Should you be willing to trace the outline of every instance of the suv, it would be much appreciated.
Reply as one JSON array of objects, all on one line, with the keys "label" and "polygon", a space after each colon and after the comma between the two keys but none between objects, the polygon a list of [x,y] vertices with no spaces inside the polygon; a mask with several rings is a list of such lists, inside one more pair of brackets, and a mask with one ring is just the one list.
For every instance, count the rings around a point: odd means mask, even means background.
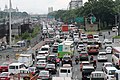
[{"label": "suv", "polygon": [[72,67],[72,60],[70,55],[64,55],[62,59],[62,65],[65,64],[71,64]]}]

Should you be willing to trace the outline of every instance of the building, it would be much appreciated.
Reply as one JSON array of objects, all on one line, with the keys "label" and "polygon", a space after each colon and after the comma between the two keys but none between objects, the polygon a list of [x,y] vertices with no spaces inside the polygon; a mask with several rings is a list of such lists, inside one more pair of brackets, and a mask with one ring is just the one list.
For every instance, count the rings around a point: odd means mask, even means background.
[{"label": "building", "polygon": [[53,12],[53,7],[48,7],[48,13],[49,13]]},{"label": "building", "polygon": [[81,0],[71,0],[71,2],[69,4],[69,9],[75,9],[80,7],[83,6],[83,1]]},{"label": "building", "polygon": [[[10,10],[6,4],[5,7],[3,11],[5,12],[9,12]],[[19,11],[17,7],[16,8],[16,9],[11,8],[11,12],[18,12]]]}]

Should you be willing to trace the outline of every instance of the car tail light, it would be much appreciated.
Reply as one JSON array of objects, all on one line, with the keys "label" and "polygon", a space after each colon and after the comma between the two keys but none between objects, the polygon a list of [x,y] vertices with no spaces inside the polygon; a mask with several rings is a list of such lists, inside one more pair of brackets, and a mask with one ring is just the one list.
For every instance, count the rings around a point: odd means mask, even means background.
[{"label": "car tail light", "polygon": [[120,64],[120,59],[119,61],[119,66]]},{"label": "car tail light", "polygon": [[82,56],[82,54],[79,55]]},{"label": "car tail light", "polygon": [[38,76],[38,78],[41,78],[41,76]]},{"label": "car tail light", "polygon": [[44,76],[48,78],[50,76]]},{"label": "car tail light", "polygon": [[50,60],[50,58],[47,59]]},{"label": "car tail light", "polygon": [[44,69],[47,70],[47,68]]},{"label": "car tail light", "polygon": [[88,56],[88,54],[85,55]]}]

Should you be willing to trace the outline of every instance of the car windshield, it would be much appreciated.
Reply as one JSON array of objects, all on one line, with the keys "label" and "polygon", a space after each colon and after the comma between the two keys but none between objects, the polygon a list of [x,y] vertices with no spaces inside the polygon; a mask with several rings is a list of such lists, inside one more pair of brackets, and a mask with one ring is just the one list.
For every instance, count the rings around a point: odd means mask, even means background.
[{"label": "car windshield", "polygon": [[61,69],[60,72],[63,73],[67,73],[67,70],[65,69]]},{"label": "car windshield", "polygon": [[30,71],[32,72],[36,70],[33,68],[29,68],[29,72]]},{"label": "car windshield", "polygon": [[110,64],[106,64],[105,67],[112,67],[114,65]]},{"label": "car windshield", "polygon": [[41,76],[48,75],[50,73],[48,72],[40,72],[39,76],[40,75]]},{"label": "car windshield", "polygon": [[8,73],[1,73],[0,75],[1,77],[6,76],[8,76]]},{"label": "car windshield", "polygon": [[109,75],[114,75],[116,70],[110,70],[109,73]]},{"label": "car windshield", "polygon": [[55,68],[55,65],[49,65],[49,64],[45,67],[48,68]]},{"label": "car windshield", "polygon": [[0,65],[2,66],[8,66],[10,64],[4,63],[2,64]]},{"label": "car windshield", "polygon": [[94,36],[94,38],[98,38],[98,36]]},{"label": "car windshield", "polygon": [[45,61],[39,61],[36,63],[45,63]]},{"label": "car windshield", "polygon": [[41,51],[48,51],[48,48],[41,48]]},{"label": "car windshield", "polygon": [[70,59],[70,57],[63,57],[63,59]]}]

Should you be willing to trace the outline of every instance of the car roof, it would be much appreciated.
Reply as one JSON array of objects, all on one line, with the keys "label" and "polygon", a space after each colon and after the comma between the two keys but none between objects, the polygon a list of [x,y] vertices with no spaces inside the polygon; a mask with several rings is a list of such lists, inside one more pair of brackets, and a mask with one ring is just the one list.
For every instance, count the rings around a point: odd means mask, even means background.
[{"label": "car roof", "polygon": [[11,63],[10,66],[13,65],[20,65],[25,63]]},{"label": "car roof", "polygon": [[83,61],[80,63],[91,63],[88,61]]},{"label": "car roof", "polygon": [[95,73],[105,73],[102,71],[93,71],[92,74]]},{"label": "car roof", "polygon": [[106,54],[106,52],[99,52],[99,54]]},{"label": "car roof", "polygon": [[48,72],[48,73],[50,72],[46,70],[42,70],[39,72]]},{"label": "car roof", "polygon": [[52,55],[48,55],[51,56],[57,56],[53,54],[50,54]]},{"label": "car roof", "polygon": [[110,62],[106,62],[103,64],[113,64]]},{"label": "car roof", "polygon": [[107,70],[118,70],[114,67],[106,67]]},{"label": "car roof", "polygon": [[83,69],[93,69],[95,68],[91,65],[89,66],[88,64],[87,66],[83,66]]}]

